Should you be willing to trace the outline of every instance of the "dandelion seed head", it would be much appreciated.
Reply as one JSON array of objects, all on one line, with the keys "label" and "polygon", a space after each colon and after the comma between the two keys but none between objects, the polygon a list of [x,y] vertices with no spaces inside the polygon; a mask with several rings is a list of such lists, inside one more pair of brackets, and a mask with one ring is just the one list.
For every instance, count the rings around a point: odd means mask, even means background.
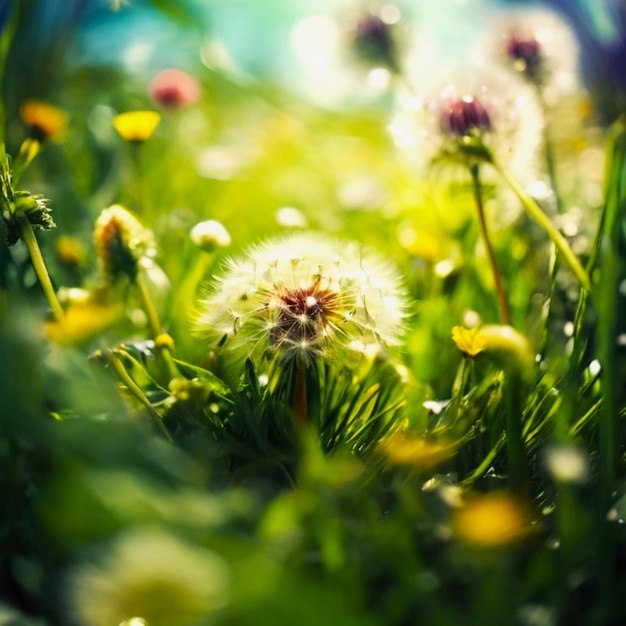
[{"label": "dandelion seed head", "polygon": [[223,275],[217,279],[214,290],[202,303],[203,311],[198,320],[198,329],[214,341],[223,340],[224,348],[239,353],[244,357],[258,355],[276,357],[282,366],[294,361],[307,366],[318,360],[343,355],[351,351],[351,343],[397,345],[402,331],[406,308],[406,299],[397,274],[393,267],[377,255],[356,245],[337,242],[317,234],[297,234],[287,238],[271,241],[251,249],[241,260],[231,258]]},{"label": "dandelion seed head", "polygon": [[423,87],[418,95],[400,95],[388,129],[393,141],[410,164],[423,172],[436,163],[466,166],[474,158],[468,150],[468,144],[482,146],[495,160],[514,174],[519,180],[530,181],[536,179],[535,170],[542,135],[543,121],[536,95],[531,87],[514,74],[504,71],[496,65],[491,65],[478,72],[459,72],[446,82]]},{"label": "dandelion seed head", "polygon": [[86,626],[103,626],[146,623],[151,625],[194,624],[227,604],[230,590],[230,571],[226,562],[217,554],[185,542],[165,531],[149,528],[138,528],[126,531],[116,538],[106,556],[98,562],[86,562],[76,567],[68,582],[68,594],[71,606],[80,623]]},{"label": "dandelion seed head", "polygon": [[576,92],[580,89],[579,66],[579,47],[572,29],[559,15],[552,11],[542,9],[509,10],[497,13],[489,29],[493,35],[484,39],[483,45],[486,49],[481,50],[478,56],[491,59],[497,58],[505,67],[517,73],[529,82],[547,89],[547,96],[562,97]]}]

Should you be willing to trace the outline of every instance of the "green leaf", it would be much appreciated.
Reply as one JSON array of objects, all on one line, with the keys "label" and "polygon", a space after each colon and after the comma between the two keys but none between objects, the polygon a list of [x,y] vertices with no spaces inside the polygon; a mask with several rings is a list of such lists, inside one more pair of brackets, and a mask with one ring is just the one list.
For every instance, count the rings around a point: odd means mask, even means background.
[{"label": "green leaf", "polygon": [[231,391],[222,380],[210,371],[195,365],[177,359],[173,359],[184,377],[188,379],[196,379],[200,382],[211,387],[214,392],[222,397],[227,398],[231,396]]}]

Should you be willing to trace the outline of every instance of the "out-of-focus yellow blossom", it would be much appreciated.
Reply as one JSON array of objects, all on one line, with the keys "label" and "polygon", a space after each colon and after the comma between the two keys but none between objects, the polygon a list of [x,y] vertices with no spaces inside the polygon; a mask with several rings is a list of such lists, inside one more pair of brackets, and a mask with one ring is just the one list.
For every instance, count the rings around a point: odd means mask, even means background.
[{"label": "out-of-focus yellow blossom", "polygon": [[150,138],[154,132],[160,121],[161,117],[158,112],[150,110],[137,110],[118,114],[113,119],[113,125],[121,137],[125,140],[130,142],[139,143],[143,142]]},{"label": "out-of-focus yellow blossom", "polygon": [[408,225],[403,225],[398,232],[398,236],[400,243],[407,252],[412,256],[430,262],[435,262],[439,260],[442,254],[442,245],[440,239],[430,232],[422,229],[416,229]]},{"label": "out-of-focus yellow blossom", "polygon": [[429,439],[421,437],[414,437],[402,432],[397,432],[386,438],[379,444],[379,449],[392,465],[408,466],[419,471],[426,471],[431,469],[450,458],[454,453],[456,448],[454,444],[444,439]]},{"label": "out-of-focus yellow blossom", "polygon": [[65,264],[71,266],[79,266],[83,264],[85,260],[85,249],[83,244],[76,238],[66,235],[62,235],[56,240],[55,250],[57,257]]},{"label": "out-of-focus yellow blossom", "polygon": [[63,139],[67,125],[68,119],[68,114],[58,107],[47,102],[33,99],[28,99],[21,104],[19,112],[21,117],[24,122],[30,129],[35,139],[39,141],[50,140],[59,141]]},{"label": "out-of-focus yellow blossom", "polygon": [[451,521],[453,531],[458,538],[469,545],[482,548],[495,548],[516,543],[528,537],[534,531],[532,511],[526,503],[509,492],[499,491],[483,495],[470,496],[461,507],[453,511]]},{"label": "out-of-focus yellow blossom", "polygon": [[527,372],[532,368],[534,361],[534,356],[527,338],[512,327],[507,325],[497,325],[485,325],[479,328],[479,335],[484,344],[485,351],[504,361],[509,365],[515,365],[521,370]]},{"label": "out-of-focus yellow blossom", "polygon": [[78,346],[85,344],[114,324],[120,313],[119,307],[111,303],[101,302],[96,299],[89,298],[83,301],[75,301],[65,308],[63,317],[48,320],[45,324],[45,331],[50,340],[61,345]]},{"label": "out-of-focus yellow blossom", "polygon": [[485,350],[487,343],[480,333],[480,329],[478,327],[469,329],[458,325],[452,328],[452,338],[459,350],[467,357],[472,358]]}]

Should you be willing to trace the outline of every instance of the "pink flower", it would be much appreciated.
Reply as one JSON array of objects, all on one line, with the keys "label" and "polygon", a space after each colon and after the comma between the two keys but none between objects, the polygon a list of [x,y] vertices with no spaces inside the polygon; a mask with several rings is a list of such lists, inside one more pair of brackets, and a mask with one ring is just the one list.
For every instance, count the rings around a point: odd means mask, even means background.
[{"label": "pink flower", "polygon": [[149,94],[155,104],[170,109],[178,109],[193,104],[199,100],[201,93],[201,89],[199,84],[195,77],[183,70],[172,68],[162,70],[153,77],[149,85]]}]

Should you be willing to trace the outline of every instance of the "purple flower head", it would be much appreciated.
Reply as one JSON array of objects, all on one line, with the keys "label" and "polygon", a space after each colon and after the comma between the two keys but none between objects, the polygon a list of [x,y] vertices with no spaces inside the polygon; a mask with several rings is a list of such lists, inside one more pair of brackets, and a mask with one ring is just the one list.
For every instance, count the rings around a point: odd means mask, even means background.
[{"label": "purple flower head", "polygon": [[492,124],[490,116],[486,108],[478,98],[472,95],[465,95],[461,97],[452,97],[447,100],[441,108],[440,115],[440,121],[441,129],[446,133],[457,138],[474,134],[479,134],[492,130]]}]

